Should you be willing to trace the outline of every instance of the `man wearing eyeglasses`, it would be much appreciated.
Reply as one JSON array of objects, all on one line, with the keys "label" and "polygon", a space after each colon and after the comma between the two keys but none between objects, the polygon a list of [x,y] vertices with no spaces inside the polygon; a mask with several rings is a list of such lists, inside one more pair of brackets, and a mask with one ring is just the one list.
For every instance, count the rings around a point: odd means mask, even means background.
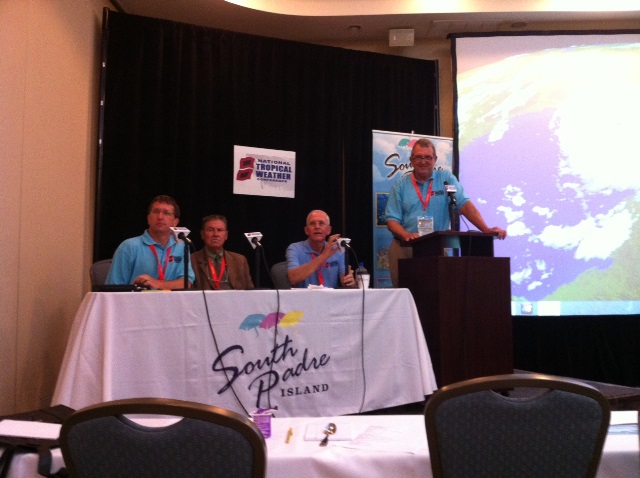
[{"label": "man wearing eyeglasses", "polygon": [[243,255],[225,250],[223,246],[228,237],[228,225],[226,217],[221,215],[211,215],[202,219],[201,226],[201,235],[205,247],[191,256],[191,262],[196,275],[195,288],[207,290],[253,289],[254,285],[251,278],[248,262]]},{"label": "man wearing eyeglasses", "polygon": [[[115,252],[106,283],[111,284],[134,284],[153,289],[179,289],[184,288],[184,241],[177,243],[170,228],[178,225],[180,216],[180,209],[176,201],[171,196],[161,195],[154,198],[150,204],[147,216],[148,228],[142,235],[128,239],[122,242]],[[193,283],[195,276],[189,263],[188,269],[189,281]]]},{"label": "man wearing eyeglasses", "polygon": [[295,288],[305,288],[311,285],[333,288],[344,287],[355,287],[356,283],[352,269],[345,270],[345,264],[344,253],[340,251],[338,243],[341,234],[330,235],[332,230],[329,217],[324,211],[314,210],[308,214],[304,232],[308,236],[307,240],[291,244],[286,251],[289,281]]},{"label": "man wearing eyeglasses", "polygon": [[456,209],[481,231],[486,233],[495,232],[500,240],[506,238],[506,231],[498,227],[488,227],[479,211],[466,195],[458,180],[450,171],[434,168],[437,158],[434,145],[429,139],[421,138],[413,146],[410,160],[413,167],[413,173],[405,175],[396,181],[389,195],[385,211],[387,227],[394,237],[389,250],[389,267],[393,287],[398,287],[398,259],[412,257],[412,247],[401,247],[400,241],[407,241],[420,237],[418,230],[418,217],[428,216],[433,218],[433,231],[440,231],[450,229],[449,199],[445,190],[445,182],[455,188]]}]

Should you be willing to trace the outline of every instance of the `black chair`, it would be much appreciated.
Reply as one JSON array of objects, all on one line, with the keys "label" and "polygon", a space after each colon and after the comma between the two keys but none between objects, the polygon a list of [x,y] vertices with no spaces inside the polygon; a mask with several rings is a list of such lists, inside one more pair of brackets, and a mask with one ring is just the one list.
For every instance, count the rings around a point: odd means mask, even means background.
[{"label": "black chair", "polygon": [[112,258],[98,261],[92,264],[90,271],[90,275],[92,290],[104,285],[108,276],[109,271],[112,263]]},{"label": "black chair", "polygon": [[[145,398],[114,401],[91,406],[73,413],[62,425],[60,439],[62,454],[70,477],[112,478],[177,477],[264,477],[266,470],[266,443],[261,433],[253,422],[237,413],[220,408],[197,403],[168,399]],[[124,415],[135,415],[136,419],[146,416],[156,417],[161,416],[182,417],[175,423],[161,427],[143,426]]]},{"label": "black chair", "polygon": [[510,374],[472,379],[446,386],[434,393],[427,402],[425,409],[425,420],[432,470],[434,478],[473,477],[592,477],[596,475],[610,419],[610,407],[605,397],[595,388],[577,381],[537,374],[519,375]]},{"label": "black chair", "polygon": [[271,269],[271,275],[274,286],[277,289],[291,289],[291,285],[289,281],[287,273],[288,271],[287,263],[288,262],[285,261],[274,264]]}]

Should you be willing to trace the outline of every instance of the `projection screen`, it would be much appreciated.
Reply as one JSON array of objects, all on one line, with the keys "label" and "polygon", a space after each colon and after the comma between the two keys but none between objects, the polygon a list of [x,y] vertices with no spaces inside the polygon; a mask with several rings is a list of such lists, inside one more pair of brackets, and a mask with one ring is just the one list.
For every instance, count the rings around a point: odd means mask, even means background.
[{"label": "projection screen", "polygon": [[640,31],[615,33],[498,35],[456,35],[453,39],[457,166],[461,183],[490,226],[497,225],[507,228],[508,238],[495,244],[496,256],[511,257],[512,315],[612,315],[640,313],[640,147]]}]

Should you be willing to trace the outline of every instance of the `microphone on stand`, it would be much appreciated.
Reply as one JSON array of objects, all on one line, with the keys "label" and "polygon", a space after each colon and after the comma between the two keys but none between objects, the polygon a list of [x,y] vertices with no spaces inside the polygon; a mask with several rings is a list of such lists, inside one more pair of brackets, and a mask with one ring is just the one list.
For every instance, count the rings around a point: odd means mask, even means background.
[{"label": "microphone on stand", "polygon": [[451,185],[446,181],[444,181],[445,191],[449,198],[449,205],[448,207],[451,226],[451,230],[455,231],[459,230],[459,216],[456,210],[457,201],[455,195],[457,189],[455,185]]},{"label": "microphone on stand", "polygon": [[171,227],[172,235],[173,234],[174,238],[177,242],[184,241],[189,247],[193,247],[193,242],[187,237],[191,231],[185,227]]},{"label": "microphone on stand", "polygon": [[346,248],[351,249],[351,247],[349,244],[351,240],[350,238],[340,238],[338,241],[338,245],[340,249],[340,251],[344,253]]},{"label": "microphone on stand", "polygon": [[262,249],[262,245],[260,241],[263,236],[260,232],[250,232],[244,234],[251,246],[255,250],[254,273],[254,284],[255,288],[260,289],[260,252]]},{"label": "microphone on stand", "polygon": [[189,276],[188,272],[189,266],[189,257],[190,249],[194,247],[192,241],[187,237],[190,232],[189,228],[183,227],[170,227],[173,235],[176,241],[179,242],[183,241],[185,243],[183,260],[184,264],[184,288],[185,290],[189,288]]},{"label": "microphone on stand", "polygon": [[243,233],[251,245],[254,250],[258,247],[262,247],[262,245],[260,242],[263,236],[260,232],[251,232],[247,233]]},{"label": "microphone on stand", "polygon": [[351,240],[350,238],[341,238],[338,240],[338,244],[340,251],[344,253],[344,265],[345,273],[347,273],[349,269],[349,250],[353,250],[349,244]]}]

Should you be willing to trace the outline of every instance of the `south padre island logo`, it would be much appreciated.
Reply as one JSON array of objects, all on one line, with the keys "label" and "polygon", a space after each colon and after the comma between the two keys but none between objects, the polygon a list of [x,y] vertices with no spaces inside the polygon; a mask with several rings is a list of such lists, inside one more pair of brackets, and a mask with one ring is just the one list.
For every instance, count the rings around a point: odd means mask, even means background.
[{"label": "south padre island logo", "polygon": [[286,328],[294,327],[302,320],[303,312],[295,310],[287,313],[279,312],[275,312],[267,314],[251,314],[246,317],[239,326],[240,330],[255,330],[256,336],[259,335],[258,329],[268,329],[276,327],[276,326]]},{"label": "south padre island logo", "polygon": [[[329,392],[330,384],[322,381],[323,375],[313,375],[327,365],[332,357],[327,353],[312,354],[306,345],[296,346],[294,339],[287,331],[282,339],[264,357],[243,359],[244,347],[239,344],[234,344],[221,351],[214,360],[211,369],[215,372],[224,374],[226,382],[216,393],[223,394],[241,377],[247,380],[246,389],[255,396],[255,408],[266,407],[271,393],[275,392],[282,399],[290,399],[311,394]],[[240,324],[239,329],[246,331],[254,330],[257,338],[260,334],[260,329],[266,330],[278,327],[292,328],[297,332],[296,325],[302,321],[304,313],[298,310],[284,313],[276,312],[265,314],[249,314]],[[224,359],[232,360],[233,364],[224,365]]]}]

